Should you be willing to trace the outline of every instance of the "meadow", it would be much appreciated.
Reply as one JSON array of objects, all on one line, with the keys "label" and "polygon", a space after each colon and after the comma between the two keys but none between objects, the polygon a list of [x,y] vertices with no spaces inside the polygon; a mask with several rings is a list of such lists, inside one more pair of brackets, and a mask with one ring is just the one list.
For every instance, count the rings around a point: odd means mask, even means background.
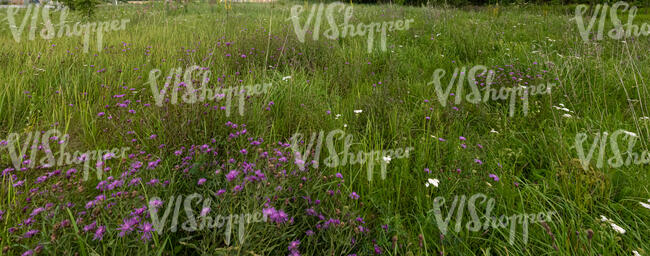
[{"label": "meadow", "polygon": [[[234,3],[228,8],[221,3],[102,5],[91,19],[70,12],[67,22],[96,22],[129,19],[124,28],[104,32],[100,50],[94,33],[85,52],[81,35],[29,39],[30,28],[36,24],[38,34],[46,24],[28,19],[18,43],[8,22],[8,11],[0,8],[0,187],[0,255],[568,255],[650,255],[650,165],[646,162],[617,165],[606,162],[614,155],[606,139],[594,142],[604,132],[627,131],[628,137],[618,136],[620,149],[642,153],[650,145],[649,94],[646,75],[650,75],[649,37],[582,39],[575,17],[575,6],[520,5],[467,7],[344,4],[354,10],[349,22],[366,24],[413,19],[408,28],[387,32],[384,51],[378,31],[369,52],[368,36],[316,37],[312,22],[301,41],[292,20],[292,6],[303,6],[300,23],[304,24],[314,3],[277,1],[272,3]],[[494,89],[553,83],[547,94],[469,102],[451,78],[473,78],[484,92],[485,74],[467,75],[478,64],[492,70]],[[207,76],[188,76],[194,85],[203,84],[215,91],[211,98],[193,101],[183,74],[194,67]],[[553,211],[552,215],[527,224],[500,225],[489,216],[514,216]],[[412,149],[398,157],[374,156],[374,167],[368,168],[373,152],[386,152],[390,149]],[[299,155],[321,131],[324,139],[321,154],[316,146]],[[650,23],[647,9],[639,9],[634,24]],[[590,164],[579,159],[592,149],[592,143],[608,150],[595,150]],[[167,82],[172,89],[156,99],[152,80],[160,91]],[[440,79],[444,93],[435,86],[436,69],[446,71]],[[91,163],[84,162],[83,152],[96,153]],[[27,10],[20,9],[14,17],[19,25]],[[585,134],[584,149],[575,146],[580,134]],[[208,217],[231,216],[211,225]],[[57,26],[61,12],[50,11]],[[267,85],[256,93],[242,92],[255,90],[253,85]],[[638,140],[630,149],[626,141],[633,137]],[[472,222],[488,223],[472,230]]]}]

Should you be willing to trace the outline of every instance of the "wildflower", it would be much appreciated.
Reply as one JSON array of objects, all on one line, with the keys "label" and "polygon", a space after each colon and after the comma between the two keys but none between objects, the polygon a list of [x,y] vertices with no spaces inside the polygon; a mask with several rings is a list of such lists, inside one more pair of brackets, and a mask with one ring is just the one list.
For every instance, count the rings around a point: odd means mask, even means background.
[{"label": "wildflower", "polygon": [[498,176],[495,174],[489,174],[489,177],[493,179],[494,181],[498,181],[500,180]]},{"label": "wildflower", "polygon": [[202,185],[208,180],[204,178],[200,178],[197,183],[198,185]]},{"label": "wildflower", "polygon": [[357,114],[363,113],[361,112],[364,110],[354,110],[354,113]]},{"label": "wildflower", "polygon": [[207,214],[212,210],[208,207],[206,207],[202,209],[200,215],[201,216],[207,216]]},{"label": "wildflower", "polygon": [[33,217],[44,211],[45,211],[45,209],[41,207],[42,208],[38,208],[34,209],[30,215],[32,217]]},{"label": "wildflower", "polygon": [[429,185],[434,185],[432,186],[437,187],[439,186],[439,182],[441,182],[437,179],[433,179],[429,178],[425,184],[426,187],[429,187]]},{"label": "wildflower", "polygon": [[612,228],[613,229],[621,234],[627,233],[626,232],[626,230],[614,223],[613,222],[613,221],[602,215],[601,216],[601,221],[604,222],[608,222]]},{"label": "wildflower", "polygon": [[361,197],[355,192],[353,192],[348,196],[351,198],[355,200],[357,200]]},{"label": "wildflower", "polygon": [[391,162],[390,161],[393,159],[389,156],[384,156],[383,158],[383,162],[384,160],[387,164]]},{"label": "wildflower", "polygon": [[153,209],[159,208],[163,205],[163,201],[159,199],[154,199],[156,200],[151,200],[149,204],[149,206]]},{"label": "wildflower", "polygon": [[90,224],[83,227],[83,231],[85,232],[89,232],[95,229],[96,227],[96,222],[94,222]]},{"label": "wildflower", "polygon": [[134,218],[126,219],[124,219],[123,224],[118,228],[116,229],[121,231],[118,235],[119,237],[123,237],[124,235],[129,234],[133,231],[134,231],[136,224],[137,226],[138,221],[135,217]]},{"label": "wildflower", "polygon": [[145,222],[140,227],[140,231],[138,231],[142,233],[141,239],[145,241],[146,241],[150,240],[152,235],[152,231],[154,231],[154,229],[151,223]]},{"label": "wildflower", "polygon": [[282,81],[284,81],[288,80],[292,78],[291,76],[286,76],[282,78]]},{"label": "wildflower", "polygon": [[101,241],[106,230],[106,227],[104,226],[99,226],[95,232],[94,237],[93,235],[93,240],[99,240]]},{"label": "wildflower", "polygon": [[298,246],[300,245],[300,241],[299,240],[295,240],[295,241],[290,242],[288,248],[290,251],[297,250]]},{"label": "wildflower", "polygon": [[30,230],[26,232],[23,236],[25,238],[30,238],[34,236],[36,234],[40,232],[39,230]]},{"label": "wildflower", "polygon": [[375,243],[374,248],[375,254],[379,254],[378,255],[383,253],[383,252],[380,247],[376,244]]}]

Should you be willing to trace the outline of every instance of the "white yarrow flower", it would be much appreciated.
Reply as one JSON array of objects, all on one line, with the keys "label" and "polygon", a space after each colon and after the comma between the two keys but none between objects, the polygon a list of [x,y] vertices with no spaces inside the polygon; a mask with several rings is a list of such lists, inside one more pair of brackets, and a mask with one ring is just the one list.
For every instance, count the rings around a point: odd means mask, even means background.
[{"label": "white yarrow flower", "polygon": [[625,234],[626,232],[626,230],[625,230],[621,227],[616,224],[612,223],[610,223],[610,224],[613,229],[621,234]]},{"label": "white yarrow flower", "polygon": [[608,222],[612,228],[613,229],[619,233],[621,234],[625,234],[626,232],[626,230],[614,223],[613,222],[613,221],[602,215],[601,216],[601,221],[606,222]]},{"label": "white yarrow flower", "polygon": [[437,179],[433,179],[429,178],[427,181],[427,183],[425,184],[428,188],[429,185],[434,185],[432,186],[437,187],[439,186],[439,182],[441,182]]}]

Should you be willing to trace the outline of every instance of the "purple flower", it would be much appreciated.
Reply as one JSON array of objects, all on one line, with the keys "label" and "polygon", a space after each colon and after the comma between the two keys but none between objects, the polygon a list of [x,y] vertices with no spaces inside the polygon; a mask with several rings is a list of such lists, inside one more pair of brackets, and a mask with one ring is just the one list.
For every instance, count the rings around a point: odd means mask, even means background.
[{"label": "purple flower", "polygon": [[355,200],[357,200],[361,197],[355,192],[353,192],[348,196],[351,198]]},{"label": "purple flower", "polygon": [[120,237],[122,237],[126,235],[126,234],[130,234],[131,232],[135,230],[135,228],[138,223],[138,222],[137,218],[133,217],[135,218],[125,219],[123,220],[123,224],[118,228],[116,229],[122,231],[117,235]]},{"label": "purple flower", "polygon": [[202,185],[208,180],[204,178],[200,178],[197,183],[198,185]]},{"label": "purple flower", "polygon": [[493,179],[495,180],[493,181],[498,181],[500,180],[498,176],[495,174],[489,174],[489,177]]},{"label": "purple flower", "polygon": [[374,248],[375,254],[382,254],[383,252],[380,247],[376,244],[375,243]]},{"label": "purple flower", "polygon": [[226,177],[229,182],[235,179],[239,174],[240,173],[236,170],[231,170],[227,175],[226,173]]},{"label": "purple flower", "polygon": [[204,207],[206,208],[203,208],[200,214],[200,216],[207,216],[207,214],[212,210],[208,207]]},{"label": "purple flower", "polygon": [[294,250],[298,250],[297,249],[300,244],[300,241],[299,240],[295,240],[295,241],[290,242],[288,248],[290,251]]},{"label": "purple flower", "polygon": [[30,230],[26,232],[23,237],[26,238],[30,238],[34,236],[36,234],[40,232],[39,230]]},{"label": "purple flower", "polygon": [[104,226],[99,226],[95,232],[94,237],[93,235],[93,240],[99,240],[101,241],[106,230],[106,227]]},{"label": "purple flower", "polygon": [[46,210],[44,209],[46,208],[41,208],[43,207],[34,209],[30,215],[32,217],[33,217]]},{"label": "purple flower", "polygon": [[151,223],[145,222],[141,225],[140,226],[140,231],[138,232],[142,233],[141,239],[145,241],[147,241],[151,239],[152,231],[153,233],[154,229]]},{"label": "purple flower", "polygon": [[94,222],[90,224],[83,227],[83,231],[85,232],[89,232],[95,229],[96,227],[96,222]]}]

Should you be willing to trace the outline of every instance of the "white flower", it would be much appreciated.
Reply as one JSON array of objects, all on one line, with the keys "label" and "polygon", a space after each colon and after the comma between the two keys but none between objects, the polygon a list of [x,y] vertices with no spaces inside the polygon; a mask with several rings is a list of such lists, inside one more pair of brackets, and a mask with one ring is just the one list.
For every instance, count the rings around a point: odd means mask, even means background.
[{"label": "white flower", "polygon": [[563,115],[562,116],[562,117],[569,118],[573,117],[569,114],[565,114]]},{"label": "white flower", "polygon": [[292,78],[291,76],[286,76],[282,78],[282,81],[285,81]]},{"label": "white flower", "polygon": [[491,129],[490,133],[497,133],[498,135],[499,132],[493,129]]},{"label": "white flower", "polygon": [[645,116],[643,117],[641,117],[640,120],[650,120],[650,118]]},{"label": "white flower", "polygon": [[387,163],[391,163],[389,162],[393,159],[389,156],[384,156],[383,158],[383,162],[384,161]]},{"label": "white flower", "polygon": [[601,216],[601,221],[605,222],[609,222],[610,225],[613,229],[621,234],[625,234],[626,232],[626,230],[616,224],[611,221],[613,220],[611,220],[606,217],[602,215]]},{"label": "white flower", "polygon": [[650,204],[647,204],[643,202],[639,202],[642,206],[648,209],[650,209]]},{"label": "white flower", "polygon": [[619,226],[613,223],[610,223],[611,227],[616,231],[622,234],[625,234],[626,232],[626,230],[625,230]]},{"label": "white flower", "polygon": [[430,187],[428,186],[433,185],[434,187],[438,187],[439,186],[439,182],[441,182],[437,179],[433,179],[429,178],[425,184],[426,187]]},{"label": "white flower", "polygon": [[640,254],[635,250],[631,251],[633,252],[633,256],[641,256],[641,254]]},{"label": "white flower", "polygon": [[339,119],[337,118],[341,117],[341,114],[336,114],[335,117],[335,119]]},{"label": "white flower", "polygon": [[354,113],[357,114],[363,113],[361,112],[364,110],[354,110]]},{"label": "white flower", "polygon": [[343,126],[344,128],[348,128],[346,127],[349,125],[345,124]]},{"label": "white flower", "polygon": [[561,104],[560,105],[561,107],[556,106],[552,106],[556,109],[561,110],[567,112],[574,113],[574,112],[563,106],[565,105]]}]

